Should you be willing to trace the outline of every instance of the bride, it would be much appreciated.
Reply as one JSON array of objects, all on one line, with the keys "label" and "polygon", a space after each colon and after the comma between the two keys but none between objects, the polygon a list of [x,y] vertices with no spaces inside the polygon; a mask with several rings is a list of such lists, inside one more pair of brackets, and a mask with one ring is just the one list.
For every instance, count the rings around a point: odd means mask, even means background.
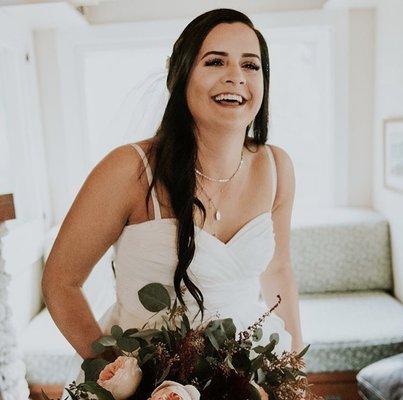
[{"label": "bride", "polygon": [[[269,60],[266,42],[247,16],[232,9],[216,9],[198,16],[184,30],[175,43],[169,62],[167,85],[170,95],[161,123],[154,136],[146,140],[116,147],[99,162],[86,179],[64,220],[46,264],[42,284],[46,304],[57,326],[77,352],[65,387],[74,379],[78,384],[84,378],[80,367],[83,359],[98,357],[92,350],[91,343],[109,332],[112,325],[117,324],[124,329],[142,326],[152,315],[142,307],[137,296],[138,289],[149,283],[159,282],[193,314],[205,319],[209,316],[232,317],[238,329],[245,329],[277,302],[277,294],[281,295],[281,303],[266,321],[262,343],[274,332],[280,335],[275,350],[280,356],[282,350],[300,351],[304,348],[300,326],[297,288],[291,266],[289,249],[291,216],[294,197],[295,178],[291,158],[279,147],[267,144],[269,77]],[[115,248],[116,300],[100,320],[96,321],[82,291],[82,286],[96,263],[112,244]],[[112,361],[117,354],[103,354]],[[158,315],[151,322],[159,322]]]}]

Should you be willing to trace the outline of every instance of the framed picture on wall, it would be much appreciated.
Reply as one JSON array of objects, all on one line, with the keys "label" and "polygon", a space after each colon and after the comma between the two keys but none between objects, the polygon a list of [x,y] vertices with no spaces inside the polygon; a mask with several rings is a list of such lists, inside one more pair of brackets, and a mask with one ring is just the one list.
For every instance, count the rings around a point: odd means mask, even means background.
[{"label": "framed picture on wall", "polygon": [[383,163],[384,167],[383,170],[383,183],[385,188],[402,193],[403,193],[403,117],[397,117],[395,118],[388,118],[383,120],[383,142],[384,158]]}]

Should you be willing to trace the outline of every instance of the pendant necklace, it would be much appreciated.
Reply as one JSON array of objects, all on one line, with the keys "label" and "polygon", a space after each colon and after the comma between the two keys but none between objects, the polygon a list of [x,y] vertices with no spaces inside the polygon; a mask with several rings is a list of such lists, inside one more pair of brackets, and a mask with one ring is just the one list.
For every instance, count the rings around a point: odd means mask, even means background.
[{"label": "pendant necklace", "polygon": [[[202,185],[200,181],[199,183],[202,190],[206,196],[209,202],[210,208],[214,208],[215,211],[213,215],[215,220],[218,221],[222,220],[221,219],[221,213],[218,208],[214,203],[211,197],[207,192],[203,185]],[[225,186],[224,188],[222,188],[218,191],[222,194],[224,192]],[[221,200],[221,196],[220,195],[220,198]]]}]

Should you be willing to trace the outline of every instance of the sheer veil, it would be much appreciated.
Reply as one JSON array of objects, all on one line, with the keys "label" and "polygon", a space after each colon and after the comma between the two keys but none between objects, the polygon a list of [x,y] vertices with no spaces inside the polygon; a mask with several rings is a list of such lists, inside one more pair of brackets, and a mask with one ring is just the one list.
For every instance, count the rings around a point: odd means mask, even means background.
[{"label": "sheer veil", "polygon": [[113,147],[141,140],[154,136],[156,131],[160,124],[170,95],[167,86],[167,81],[169,57],[167,56],[165,68],[158,67],[150,71],[146,77],[131,88],[129,90],[119,105],[117,110],[105,128],[102,137],[109,147]]}]

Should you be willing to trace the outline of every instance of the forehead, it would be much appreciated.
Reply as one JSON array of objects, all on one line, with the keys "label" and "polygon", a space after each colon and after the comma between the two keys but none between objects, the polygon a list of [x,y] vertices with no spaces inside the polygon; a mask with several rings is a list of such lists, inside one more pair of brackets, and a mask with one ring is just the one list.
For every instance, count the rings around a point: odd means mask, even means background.
[{"label": "forehead", "polygon": [[199,53],[200,58],[205,52],[213,50],[222,51],[226,51],[230,53],[237,53],[252,52],[260,56],[260,48],[259,41],[254,31],[245,24],[237,22],[238,23],[221,23],[214,27],[208,34],[204,40]]}]

